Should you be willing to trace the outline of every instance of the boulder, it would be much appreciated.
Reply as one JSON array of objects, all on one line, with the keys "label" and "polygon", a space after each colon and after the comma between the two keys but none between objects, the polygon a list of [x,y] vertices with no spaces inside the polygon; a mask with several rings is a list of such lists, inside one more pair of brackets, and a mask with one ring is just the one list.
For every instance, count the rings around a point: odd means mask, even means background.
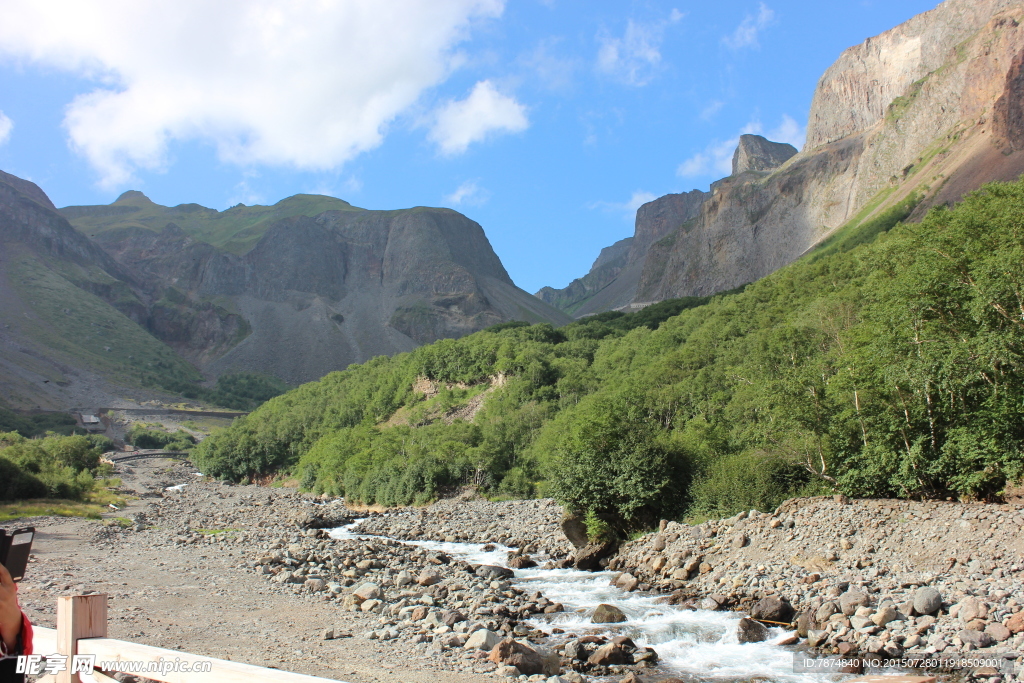
[{"label": "boulder", "polygon": [[482,578],[496,580],[511,578],[514,576],[514,572],[508,568],[492,565],[482,565],[477,568],[475,573],[477,576]]},{"label": "boulder", "polygon": [[898,612],[893,604],[886,604],[878,610],[875,614],[870,617],[871,621],[877,626],[881,627],[898,618]]},{"label": "boulder", "polygon": [[502,640],[497,634],[487,629],[479,629],[471,634],[463,647],[468,650],[483,650],[490,651]]},{"label": "boulder", "polygon": [[538,566],[536,565],[538,564],[527,555],[511,557],[508,562],[509,567],[513,569],[524,569]]},{"label": "boulder", "polygon": [[737,635],[740,643],[751,643],[762,642],[768,639],[769,635],[769,629],[762,624],[750,618],[742,618],[739,622],[737,628]]},{"label": "boulder", "polygon": [[870,605],[870,601],[867,594],[859,591],[848,591],[839,596],[839,605],[843,614],[847,616],[852,616],[856,611],[858,607]]},{"label": "boulder", "polygon": [[985,633],[992,637],[993,640],[997,642],[1003,642],[1011,637],[1011,633],[1009,629],[1002,624],[996,623],[990,623],[985,629]]},{"label": "boulder", "polygon": [[595,610],[592,616],[592,623],[620,623],[627,620],[626,615],[618,608],[612,605],[606,604],[600,604]]},{"label": "boulder", "polygon": [[968,644],[976,648],[984,648],[989,646],[995,641],[989,634],[982,631],[968,629],[960,631],[957,635],[964,644]]},{"label": "boulder", "polygon": [[367,582],[362,584],[353,591],[352,594],[360,602],[371,599],[375,599],[379,600],[383,598],[383,593],[378,585],[370,582]]},{"label": "boulder", "polygon": [[427,569],[422,571],[416,579],[416,583],[421,586],[428,587],[441,582],[442,578],[438,572],[430,569]]},{"label": "boulder", "polygon": [[561,527],[565,536],[573,545],[577,549],[586,546],[589,542],[586,526],[583,516],[578,514],[570,515],[567,514],[561,521]]},{"label": "boulder", "polygon": [[537,651],[530,647],[511,638],[506,638],[498,643],[491,651],[488,660],[496,664],[516,667],[520,674],[530,676],[540,674],[557,675],[558,670],[550,671],[551,661],[546,662],[544,657]]},{"label": "boulder", "polygon": [[788,601],[782,598],[774,596],[768,596],[758,601],[751,610],[750,615],[753,619],[782,623],[791,623],[795,611]]},{"label": "boulder", "polygon": [[624,572],[618,575],[612,582],[616,587],[628,592],[635,590],[640,583],[638,579],[628,572]]},{"label": "boulder", "polygon": [[458,610],[448,610],[442,613],[442,622],[447,626],[452,627],[457,623],[468,620],[467,618],[463,613]]},{"label": "boulder", "polygon": [[1012,635],[1024,632],[1024,611],[1021,611],[1014,614],[1008,619],[1005,625]]},{"label": "boulder", "polygon": [[827,640],[829,633],[824,630],[809,630],[807,636],[807,644],[811,647],[818,647]]},{"label": "boulder", "polygon": [[632,650],[636,648],[629,648],[625,643],[617,643],[613,641],[599,647],[587,660],[589,664],[596,666],[623,665],[633,664]]},{"label": "boulder", "polygon": [[917,614],[924,615],[931,615],[938,611],[942,606],[942,597],[938,590],[929,586],[925,586],[916,590],[914,594],[914,610]]},{"label": "boulder", "polygon": [[614,544],[608,543],[590,543],[581,548],[578,548],[573,557],[574,568],[587,571],[596,571],[601,569],[600,561],[614,552],[615,548]]},{"label": "boulder", "polygon": [[321,579],[307,579],[304,583],[304,585],[309,591],[314,592],[321,592],[326,589],[327,585],[325,581]]},{"label": "boulder", "polygon": [[963,623],[967,624],[977,619],[985,619],[988,615],[989,610],[987,604],[976,598],[972,597],[968,597],[960,602],[958,616]]}]

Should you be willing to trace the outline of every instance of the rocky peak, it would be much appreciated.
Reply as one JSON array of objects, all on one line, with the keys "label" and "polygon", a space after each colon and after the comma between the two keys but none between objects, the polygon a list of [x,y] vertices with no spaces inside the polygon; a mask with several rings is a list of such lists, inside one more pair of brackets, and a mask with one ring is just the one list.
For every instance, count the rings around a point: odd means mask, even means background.
[{"label": "rocky peak", "polygon": [[762,172],[771,171],[780,166],[799,152],[792,144],[773,142],[759,135],[745,134],[740,136],[739,142],[732,159],[732,175],[738,175],[749,171]]},{"label": "rocky peak", "polygon": [[896,27],[846,50],[820,79],[812,103],[809,119],[806,150],[812,149],[868,130],[885,119],[890,107],[901,98],[906,98],[913,85],[938,70],[954,55],[958,60],[966,57],[963,44],[984,28],[994,15],[1003,10],[1020,5],[1018,0],[948,0],[933,10],[918,15]]}]

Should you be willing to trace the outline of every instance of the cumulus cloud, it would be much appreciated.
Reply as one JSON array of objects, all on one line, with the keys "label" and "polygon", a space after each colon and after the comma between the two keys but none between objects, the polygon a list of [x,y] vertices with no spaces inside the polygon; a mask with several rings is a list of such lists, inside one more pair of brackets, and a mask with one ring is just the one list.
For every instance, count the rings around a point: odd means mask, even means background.
[{"label": "cumulus cloud", "polygon": [[524,131],[529,125],[525,107],[510,96],[500,93],[490,80],[477,82],[467,99],[449,101],[437,110],[429,135],[444,155],[462,154],[470,145],[498,133],[514,133]]},{"label": "cumulus cloud", "polygon": [[624,202],[616,202],[600,201],[589,204],[588,208],[595,209],[599,209],[612,212],[621,213],[625,219],[631,221],[634,219],[637,209],[644,204],[656,199],[657,195],[647,191],[641,190],[636,190],[628,200]]},{"label": "cumulus cloud", "polygon": [[466,180],[455,191],[444,197],[445,202],[457,206],[480,206],[486,203],[490,199],[491,193],[487,190],[479,186],[477,180]]},{"label": "cumulus cloud", "polygon": [[0,110],[0,146],[7,142],[13,129],[13,121]]},{"label": "cumulus cloud", "polygon": [[663,26],[659,24],[645,24],[629,19],[624,34],[620,37],[603,34],[598,35],[599,47],[596,66],[599,71],[629,85],[636,86],[644,86],[652,80],[661,61],[660,45],[663,37]]},{"label": "cumulus cloud", "polygon": [[732,158],[739,141],[739,136],[743,134],[764,134],[767,139],[776,142],[785,142],[793,145],[799,150],[803,147],[806,129],[788,115],[783,114],[780,124],[766,133],[760,120],[755,118],[746,124],[735,137],[721,142],[717,141],[711,143],[703,150],[686,159],[677,169],[677,175],[683,177],[707,176],[713,174],[719,177],[729,176],[732,171]]},{"label": "cumulus cloud", "polygon": [[442,83],[461,62],[457,48],[477,21],[501,16],[505,0],[348,0],[344,2],[252,0],[137,2],[133,0],[67,0],[39,3],[28,0],[7,0],[0,28],[0,54],[95,79],[97,88],[74,99],[68,106],[64,123],[71,145],[98,171],[105,186],[128,183],[137,169],[160,169],[168,164],[168,147],[172,141],[198,140],[214,144],[221,160],[239,164],[272,164],[319,170],[333,168],[382,143],[388,124],[414,104],[425,90]]},{"label": "cumulus cloud", "polygon": [[759,47],[759,33],[773,23],[775,16],[774,12],[761,1],[757,15],[748,13],[732,34],[723,37],[723,43],[731,49],[736,50],[748,47]]}]

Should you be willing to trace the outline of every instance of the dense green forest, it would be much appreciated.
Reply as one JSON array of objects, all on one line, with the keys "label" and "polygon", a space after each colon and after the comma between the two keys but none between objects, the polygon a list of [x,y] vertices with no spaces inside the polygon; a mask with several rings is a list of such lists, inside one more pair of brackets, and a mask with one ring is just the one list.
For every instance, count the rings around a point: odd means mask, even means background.
[{"label": "dense green forest", "polygon": [[1024,299],[1024,182],[988,185],[953,209],[933,209],[920,224],[894,224],[909,208],[867,224],[865,235],[847,231],[841,240],[739,291],[703,300],[667,302],[634,315],[602,314],[556,329],[546,325],[505,324],[456,340],[444,340],[392,358],[377,358],[281,395],[198,446],[193,459],[209,474],[237,479],[288,471],[306,488],[387,505],[426,501],[450,487],[474,483],[493,495],[554,495],[570,508],[606,519],[622,534],[665,517],[726,514],[749,508],[768,509],[792,494],[838,491],[857,496],[992,498],[1022,475]]}]

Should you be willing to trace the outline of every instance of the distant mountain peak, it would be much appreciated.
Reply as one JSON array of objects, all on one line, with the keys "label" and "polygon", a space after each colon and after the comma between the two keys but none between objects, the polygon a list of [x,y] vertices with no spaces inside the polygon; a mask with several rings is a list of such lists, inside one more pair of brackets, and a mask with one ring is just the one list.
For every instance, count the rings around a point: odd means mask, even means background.
[{"label": "distant mountain peak", "polygon": [[770,141],[763,136],[751,134],[742,134],[732,159],[732,174],[737,175],[749,171],[764,172],[776,169],[798,153],[797,149],[791,144]]},{"label": "distant mountain peak", "polygon": [[153,203],[143,192],[136,190],[128,190],[120,195],[114,203],[114,204],[127,203],[136,203],[140,202]]}]

